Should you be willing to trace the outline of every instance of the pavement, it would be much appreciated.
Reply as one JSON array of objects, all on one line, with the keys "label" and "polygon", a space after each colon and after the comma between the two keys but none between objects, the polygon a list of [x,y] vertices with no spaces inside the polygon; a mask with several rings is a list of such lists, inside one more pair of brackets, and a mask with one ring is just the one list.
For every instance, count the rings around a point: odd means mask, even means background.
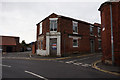
[{"label": "pavement", "polygon": [[[98,53],[91,53],[93,54],[89,53],[86,53],[74,54],[68,56],[62,57],[57,57],[45,56],[41,56],[36,54],[32,54],[31,51],[26,51],[28,52],[16,52],[3,54],[2,57],[3,58],[10,59],[8,58],[13,59],[25,59],[38,60],[58,60],[67,59],[74,58],[72,59],[81,57],[85,56],[98,54]],[[99,53],[99,55],[100,54],[102,53]]]},{"label": "pavement", "polygon": [[120,76],[120,66],[118,66],[107,64],[101,62],[101,60],[96,61],[94,62],[92,67],[100,71],[111,74],[115,75]]},{"label": "pavement", "polygon": [[[74,61],[75,62],[76,62],[77,64],[76,60],[76,58],[77,60],[78,58],[79,60],[78,60],[77,61],[79,61],[80,60],[79,58],[81,57],[85,58],[83,57],[92,56],[93,56],[97,54],[102,54],[100,53],[86,54],[75,54],[65,57],[52,57],[48,56],[48,57],[39,56],[35,54],[31,54],[31,52],[17,52],[13,53],[7,53],[3,55],[3,58],[8,59],[21,59],[25,60],[23,59],[32,60],[60,60],[69,61],[69,63],[71,63]],[[103,72],[115,75],[120,76],[120,67],[119,66],[115,66],[104,64],[99,60],[96,60],[92,65],[93,68]],[[70,62],[71,60],[72,62]]]}]

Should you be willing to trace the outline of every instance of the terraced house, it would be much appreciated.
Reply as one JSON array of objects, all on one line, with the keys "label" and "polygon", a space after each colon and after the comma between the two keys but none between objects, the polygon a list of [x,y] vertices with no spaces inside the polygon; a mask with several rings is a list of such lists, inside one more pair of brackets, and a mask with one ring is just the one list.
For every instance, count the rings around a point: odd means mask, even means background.
[{"label": "terraced house", "polygon": [[48,56],[49,55],[55,56],[59,56],[71,54],[76,53],[97,52],[101,50],[101,31],[100,24],[97,23],[93,24],[79,20],[68,17],[63,16],[53,13],[41,21],[37,24],[37,49],[36,51],[38,55]]}]

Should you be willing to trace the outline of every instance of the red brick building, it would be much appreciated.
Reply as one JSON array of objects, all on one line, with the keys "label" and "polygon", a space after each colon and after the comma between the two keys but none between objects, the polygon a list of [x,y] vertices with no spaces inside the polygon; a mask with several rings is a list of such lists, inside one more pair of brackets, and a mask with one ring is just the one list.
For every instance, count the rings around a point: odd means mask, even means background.
[{"label": "red brick building", "polygon": [[115,0],[118,2],[111,2],[109,1],[102,4],[101,5],[99,9],[99,10],[101,13],[101,26],[102,32],[101,37],[102,35],[101,39],[102,37],[102,51],[103,55],[102,57],[102,61],[105,62],[109,61],[109,62],[114,64],[114,63],[118,65],[120,65],[120,0]]},{"label": "red brick building", "polygon": [[97,52],[101,50],[101,43],[100,24],[94,23],[96,24],[90,24],[90,23],[79,20],[74,19],[72,18],[59,15],[53,13],[53,14],[50,15],[37,24],[37,54],[46,56],[48,55],[52,55],[59,56],[66,55],[74,53],[80,53],[93,52]]},{"label": "red brick building", "polygon": [[0,36],[0,41],[1,39],[0,45],[2,49],[2,52],[13,52],[20,51],[21,47],[20,43],[19,42],[19,37],[9,36]]}]

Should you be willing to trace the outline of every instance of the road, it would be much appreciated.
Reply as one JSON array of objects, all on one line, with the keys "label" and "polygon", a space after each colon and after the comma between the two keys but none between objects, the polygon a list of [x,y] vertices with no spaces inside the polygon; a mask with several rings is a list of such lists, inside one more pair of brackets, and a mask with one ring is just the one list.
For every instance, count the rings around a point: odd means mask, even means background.
[{"label": "road", "polygon": [[3,62],[2,69],[2,73],[3,71],[2,76],[4,78],[39,78],[47,80],[49,79],[56,78],[117,78],[119,77],[111,74],[110,74],[99,71],[91,67],[92,63],[95,61],[100,59],[101,58],[101,54],[96,54],[94,55],[86,56],[78,58],[74,58],[61,60],[28,60],[20,59],[22,60],[16,59],[3,59],[2,62]]}]

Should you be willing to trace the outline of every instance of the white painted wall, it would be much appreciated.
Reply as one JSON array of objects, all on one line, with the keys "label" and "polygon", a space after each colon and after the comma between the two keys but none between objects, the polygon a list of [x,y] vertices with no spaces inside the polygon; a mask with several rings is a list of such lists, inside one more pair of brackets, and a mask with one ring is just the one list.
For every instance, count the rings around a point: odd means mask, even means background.
[{"label": "white painted wall", "polygon": [[[46,33],[46,50],[41,50],[38,48],[36,52],[38,56],[39,55],[46,56],[50,55],[50,48],[49,50],[50,46],[49,44],[50,42],[50,38],[57,38],[57,56],[61,56],[61,33],[59,32],[51,32],[49,33],[50,32]],[[40,40],[41,39],[44,37],[39,37],[39,42]]]},{"label": "white painted wall", "polygon": [[37,55],[45,56],[49,56],[46,54],[46,50],[43,50],[37,49]]},{"label": "white painted wall", "polygon": [[49,44],[50,42],[50,38],[57,38],[57,56],[61,56],[61,46],[60,48],[61,44],[61,33],[59,32],[55,32],[53,33],[46,33],[46,54],[49,55],[50,53],[50,48],[49,50],[50,46]]}]

